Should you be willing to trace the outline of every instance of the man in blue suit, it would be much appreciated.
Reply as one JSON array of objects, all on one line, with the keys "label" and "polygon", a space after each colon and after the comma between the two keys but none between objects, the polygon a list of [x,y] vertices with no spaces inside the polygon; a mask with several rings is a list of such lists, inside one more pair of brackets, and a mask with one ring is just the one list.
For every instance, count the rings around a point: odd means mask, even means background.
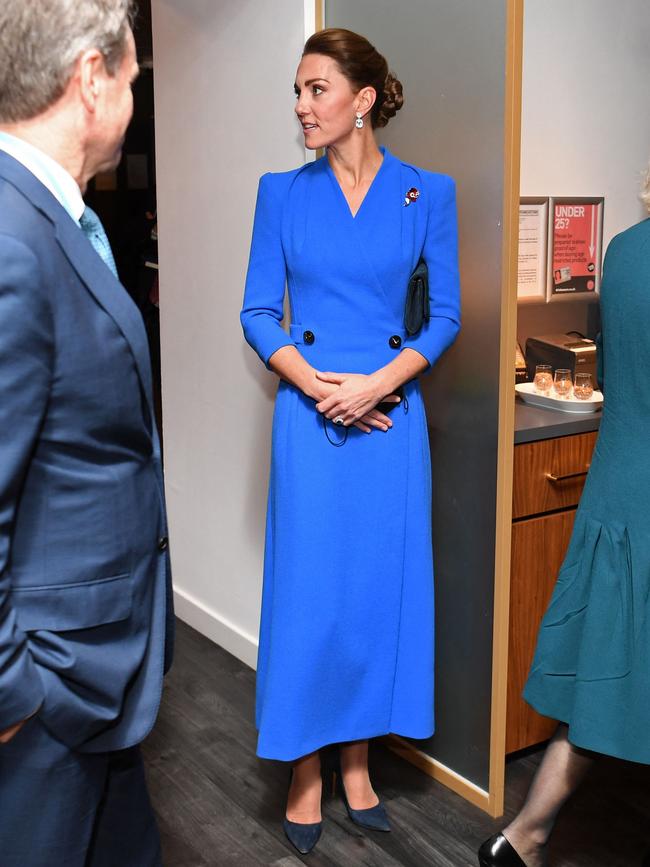
[{"label": "man in blue suit", "polygon": [[163,673],[171,664],[172,613],[162,472],[153,411],[147,339],[140,315],[116,276],[110,247],[97,216],[84,205],[82,194],[94,173],[116,167],[132,109],[131,85],[138,71],[132,32],[130,0],[3,0],[0,10],[0,863],[5,867],[145,867],[161,864],[158,832],[146,789],[138,745],[152,728],[159,707]]}]

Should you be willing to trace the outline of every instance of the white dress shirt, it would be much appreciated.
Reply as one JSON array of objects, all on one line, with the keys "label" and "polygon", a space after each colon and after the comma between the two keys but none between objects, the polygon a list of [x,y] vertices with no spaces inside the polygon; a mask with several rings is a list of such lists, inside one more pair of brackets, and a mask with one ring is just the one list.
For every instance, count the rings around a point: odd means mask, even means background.
[{"label": "white dress shirt", "polygon": [[78,184],[74,179],[59,163],[39,149],[27,142],[6,132],[0,131],[0,149],[16,159],[42,183],[55,197],[71,216],[73,220],[78,223],[85,209],[85,205]]}]

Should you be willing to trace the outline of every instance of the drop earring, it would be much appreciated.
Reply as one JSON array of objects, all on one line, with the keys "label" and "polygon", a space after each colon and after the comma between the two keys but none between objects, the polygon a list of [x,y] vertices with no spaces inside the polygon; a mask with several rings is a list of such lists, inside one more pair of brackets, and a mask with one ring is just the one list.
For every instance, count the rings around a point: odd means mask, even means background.
[{"label": "drop earring", "polygon": [[355,124],[358,129],[362,129],[364,125],[364,120],[363,120],[361,112],[357,112],[356,115],[356,119]]}]

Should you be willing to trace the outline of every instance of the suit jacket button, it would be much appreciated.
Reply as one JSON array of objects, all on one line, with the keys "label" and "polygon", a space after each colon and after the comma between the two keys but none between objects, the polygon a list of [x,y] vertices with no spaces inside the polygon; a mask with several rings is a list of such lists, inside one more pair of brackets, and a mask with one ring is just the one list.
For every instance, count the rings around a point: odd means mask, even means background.
[{"label": "suit jacket button", "polygon": [[313,332],[309,330],[305,330],[303,334],[303,339],[305,343],[309,345],[313,344],[315,340],[315,336]]},{"label": "suit jacket button", "polygon": [[163,536],[159,539],[158,544],[158,549],[161,553],[162,552],[166,551],[168,548],[168,538],[167,536]]},{"label": "suit jacket button", "polygon": [[400,336],[396,335],[392,335],[389,339],[389,346],[394,349],[399,349],[402,344],[402,340]]}]

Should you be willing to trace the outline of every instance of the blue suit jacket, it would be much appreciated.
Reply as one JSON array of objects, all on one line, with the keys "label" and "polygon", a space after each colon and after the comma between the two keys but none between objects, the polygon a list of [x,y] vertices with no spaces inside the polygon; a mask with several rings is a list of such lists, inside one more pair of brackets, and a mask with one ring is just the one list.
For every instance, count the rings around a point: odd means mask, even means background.
[{"label": "blue suit jacket", "polygon": [[148,345],[141,318],[130,298],[63,207],[33,175],[9,155],[0,152],[0,730],[39,710],[40,719],[58,739],[79,750],[93,752],[124,748],[140,741],[153,726],[160,700],[163,671],[170,665],[172,642],[172,608],[161,461],[153,413]]}]

